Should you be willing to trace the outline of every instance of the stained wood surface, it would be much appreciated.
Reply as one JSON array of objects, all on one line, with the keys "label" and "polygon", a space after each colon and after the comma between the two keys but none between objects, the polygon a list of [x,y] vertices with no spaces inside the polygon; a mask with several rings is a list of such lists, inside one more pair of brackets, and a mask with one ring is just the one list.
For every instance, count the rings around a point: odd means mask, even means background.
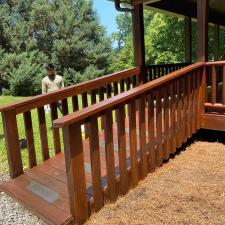
[{"label": "stained wood surface", "polygon": [[108,99],[103,102],[100,102],[96,104],[84,109],[59,119],[55,120],[54,125],[54,127],[64,127],[81,120],[85,118],[100,112],[114,106],[124,102],[137,96],[153,89],[183,75],[200,67],[204,65],[204,63],[200,62],[199,62],[179,70],[172,73],[167,76],[154,80],[151,82],[141,85],[130,90],[120,94]]},{"label": "stained wood surface", "polygon": [[89,91],[93,89],[99,88],[106,85],[106,84],[116,82],[119,80],[124,79],[131,76],[140,74],[140,69],[139,67],[136,67],[129,69],[118,72],[95,79],[75,85],[73,85],[69,87],[46,94],[40,95],[18,102],[10,104],[9,105],[0,107],[0,112],[5,111],[11,109],[16,109],[16,114],[22,113],[41,106],[52,103],[56,101],[59,101],[75,95],[80,94],[88,90]]}]

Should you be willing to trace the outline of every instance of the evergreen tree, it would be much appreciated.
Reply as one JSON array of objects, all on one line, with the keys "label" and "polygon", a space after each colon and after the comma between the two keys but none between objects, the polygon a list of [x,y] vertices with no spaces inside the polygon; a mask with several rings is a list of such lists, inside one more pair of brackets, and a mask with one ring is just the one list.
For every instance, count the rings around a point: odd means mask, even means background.
[{"label": "evergreen tree", "polygon": [[[66,83],[71,84],[103,75],[108,72],[108,68],[112,61],[111,56],[111,40],[107,37],[104,29],[101,25],[95,11],[93,9],[93,0],[20,0],[0,1],[0,72],[2,72],[0,76],[0,85],[7,89],[5,92],[16,95],[28,95],[40,93],[41,79],[43,75],[43,64],[50,61],[56,64],[57,72],[65,76]],[[24,84],[29,85],[31,90],[24,92],[18,86],[24,87]],[[41,58],[35,60],[35,56]],[[30,73],[31,79],[28,79]],[[39,86],[37,89],[35,85]]]}]

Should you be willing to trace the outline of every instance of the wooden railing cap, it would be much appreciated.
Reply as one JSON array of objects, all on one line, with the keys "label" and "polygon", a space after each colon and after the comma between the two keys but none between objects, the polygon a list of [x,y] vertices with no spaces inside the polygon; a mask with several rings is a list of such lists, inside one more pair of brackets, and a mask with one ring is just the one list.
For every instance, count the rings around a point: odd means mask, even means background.
[{"label": "wooden railing cap", "polygon": [[159,78],[148,83],[142,85],[130,90],[115,96],[106,100],[93,105],[76,112],[68,115],[56,120],[54,120],[54,127],[57,128],[62,128],[83,120],[100,112],[113,107],[117,105],[125,102],[128,100],[138,96],[145,92],[157,87],[165,83],[182,75],[186,74],[195,69],[197,69],[206,64],[203,62],[200,62],[193,64],[186,67],[177,71],[173,72],[166,76]]},{"label": "wooden railing cap", "polygon": [[209,61],[211,62],[206,62],[205,64],[206,66],[217,65],[225,65],[225,61]]},{"label": "wooden railing cap", "polygon": [[81,94],[83,92],[89,91],[93,89],[99,88],[104,85],[107,85],[107,82],[115,82],[121,78],[122,79],[127,76],[131,74],[136,75],[141,72],[140,67],[135,67],[121,71],[108,75],[103,76],[95,79],[78,84],[70,86],[60,90],[54,91],[50,93],[46,94],[42,94],[37,96],[31,97],[28,99],[9,104],[5,106],[0,106],[0,112],[11,110],[15,109],[17,114],[42,106],[46,104],[49,104],[55,101],[56,102],[65,98],[70,97],[77,94]]}]

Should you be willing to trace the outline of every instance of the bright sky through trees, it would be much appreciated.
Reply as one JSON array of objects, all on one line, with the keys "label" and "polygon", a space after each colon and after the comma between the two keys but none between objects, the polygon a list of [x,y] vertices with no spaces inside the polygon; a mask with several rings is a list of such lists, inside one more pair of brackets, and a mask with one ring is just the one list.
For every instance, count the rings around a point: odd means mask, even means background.
[{"label": "bright sky through trees", "polygon": [[116,31],[117,30],[116,17],[116,15],[120,14],[116,10],[113,2],[105,0],[94,0],[94,9],[96,9],[101,22],[106,29],[108,34],[112,34],[111,33]]}]

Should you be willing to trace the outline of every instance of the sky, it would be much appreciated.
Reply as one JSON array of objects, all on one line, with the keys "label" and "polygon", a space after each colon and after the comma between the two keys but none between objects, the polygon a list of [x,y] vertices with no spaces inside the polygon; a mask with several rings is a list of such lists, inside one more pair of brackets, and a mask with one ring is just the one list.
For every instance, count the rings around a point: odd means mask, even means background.
[{"label": "sky", "polygon": [[111,33],[116,31],[117,29],[116,19],[116,15],[120,14],[116,11],[114,4],[115,3],[110,1],[104,0],[94,0],[94,9],[97,10],[97,13],[100,19],[102,25],[106,28],[107,34],[111,34]]}]

